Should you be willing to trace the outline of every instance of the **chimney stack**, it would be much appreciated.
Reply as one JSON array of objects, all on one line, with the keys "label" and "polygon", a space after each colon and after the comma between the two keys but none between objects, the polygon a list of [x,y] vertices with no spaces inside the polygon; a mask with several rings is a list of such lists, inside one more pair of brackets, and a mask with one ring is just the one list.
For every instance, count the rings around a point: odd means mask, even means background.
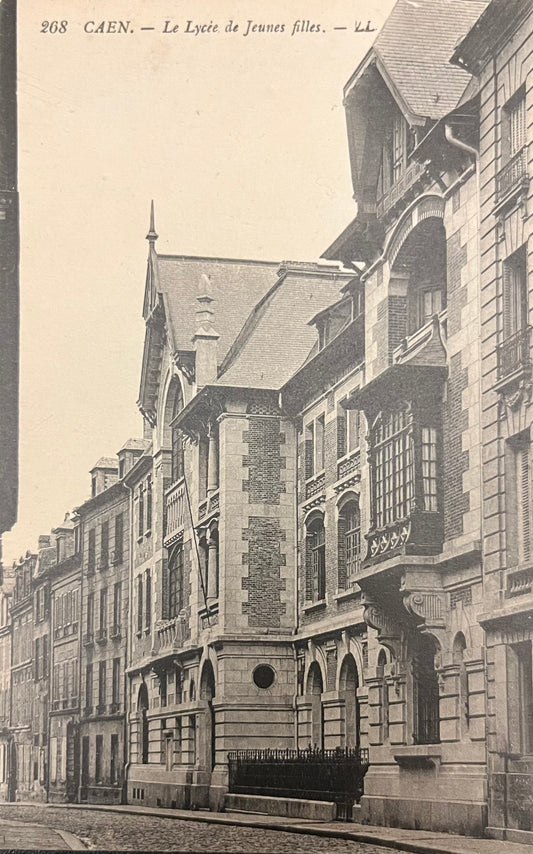
[{"label": "chimney stack", "polygon": [[220,336],[216,331],[213,324],[214,312],[212,306],[213,301],[211,281],[206,274],[202,274],[198,288],[196,316],[196,330],[193,339],[193,343],[196,354],[195,369],[197,391],[217,378],[217,342]]}]

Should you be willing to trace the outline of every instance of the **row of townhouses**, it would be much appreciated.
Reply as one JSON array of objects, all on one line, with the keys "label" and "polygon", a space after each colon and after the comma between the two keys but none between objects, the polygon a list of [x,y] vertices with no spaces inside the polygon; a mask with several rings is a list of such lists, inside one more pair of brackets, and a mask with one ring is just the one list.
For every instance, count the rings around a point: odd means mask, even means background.
[{"label": "row of townhouses", "polygon": [[532,319],[533,9],[528,0],[399,0],[371,49],[345,86],[344,99],[357,215],[317,263],[254,261],[158,254],[152,208],[143,314],[146,326],[139,401],[145,434],[94,465],[90,497],[4,575],[0,605],[0,796],[9,799],[42,799],[219,809],[243,795],[227,767],[255,750],[261,777],[249,765],[248,793],[268,795],[268,758],[307,756],[309,801],[326,788],[325,763],[356,761],[367,769],[353,814],[365,822],[532,841],[533,745],[532,591],[533,571]]}]

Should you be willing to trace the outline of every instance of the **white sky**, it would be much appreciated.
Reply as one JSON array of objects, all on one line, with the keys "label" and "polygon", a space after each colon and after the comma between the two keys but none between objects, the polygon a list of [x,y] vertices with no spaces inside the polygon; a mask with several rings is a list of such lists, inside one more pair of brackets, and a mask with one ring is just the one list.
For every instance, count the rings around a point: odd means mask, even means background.
[{"label": "white sky", "polygon": [[[4,562],[8,565],[63,519],[64,513],[88,497],[90,468],[101,455],[114,454],[128,438],[143,434],[137,403],[143,341],[142,304],[146,263],[149,202],[155,198],[159,252],[282,260],[315,260],[354,216],[341,88],[376,36],[353,32],[356,19],[380,28],[394,0],[194,0],[19,0],[19,186],[21,201],[21,302],[20,477],[19,522],[4,538]],[[218,22],[223,30],[230,17],[242,25],[238,34],[162,34],[165,19],[177,24]],[[132,34],[84,34],[85,21],[129,20]],[[248,19],[261,23],[285,23],[285,33],[241,35]],[[293,21],[302,18],[326,31],[291,36]],[[41,33],[43,20],[68,20],[67,33]],[[157,28],[141,33],[140,26]]]}]

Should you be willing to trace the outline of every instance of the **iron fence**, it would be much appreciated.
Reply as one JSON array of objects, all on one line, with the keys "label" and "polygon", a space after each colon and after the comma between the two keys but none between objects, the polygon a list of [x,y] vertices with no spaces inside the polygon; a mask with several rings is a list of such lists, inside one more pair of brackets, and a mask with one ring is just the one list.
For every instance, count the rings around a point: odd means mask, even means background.
[{"label": "iron fence", "polygon": [[303,750],[291,749],[278,750],[272,749],[230,751],[228,755],[229,771],[229,791],[232,793],[335,802],[337,807],[337,819],[349,821],[352,817],[353,804],[359,802],[363,793],[363,780],[369,765],[368,748],[338,748],[331,750],[309,747]]}]

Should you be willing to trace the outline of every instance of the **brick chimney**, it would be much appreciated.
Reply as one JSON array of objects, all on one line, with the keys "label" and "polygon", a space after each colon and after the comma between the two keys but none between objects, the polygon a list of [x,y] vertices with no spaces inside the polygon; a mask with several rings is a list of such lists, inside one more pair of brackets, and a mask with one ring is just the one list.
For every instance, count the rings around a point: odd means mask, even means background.
[{"label": "brick chimney", "polygon": [[197,391],[217,378],[217,343],[220,336],[216,331],[213,324],[214,312],[212,308],[213,299],[211,282],[207,274],[202,274],[198,287],[196,317],[196,331],[192,340],[196,353],[195,370]]}]

